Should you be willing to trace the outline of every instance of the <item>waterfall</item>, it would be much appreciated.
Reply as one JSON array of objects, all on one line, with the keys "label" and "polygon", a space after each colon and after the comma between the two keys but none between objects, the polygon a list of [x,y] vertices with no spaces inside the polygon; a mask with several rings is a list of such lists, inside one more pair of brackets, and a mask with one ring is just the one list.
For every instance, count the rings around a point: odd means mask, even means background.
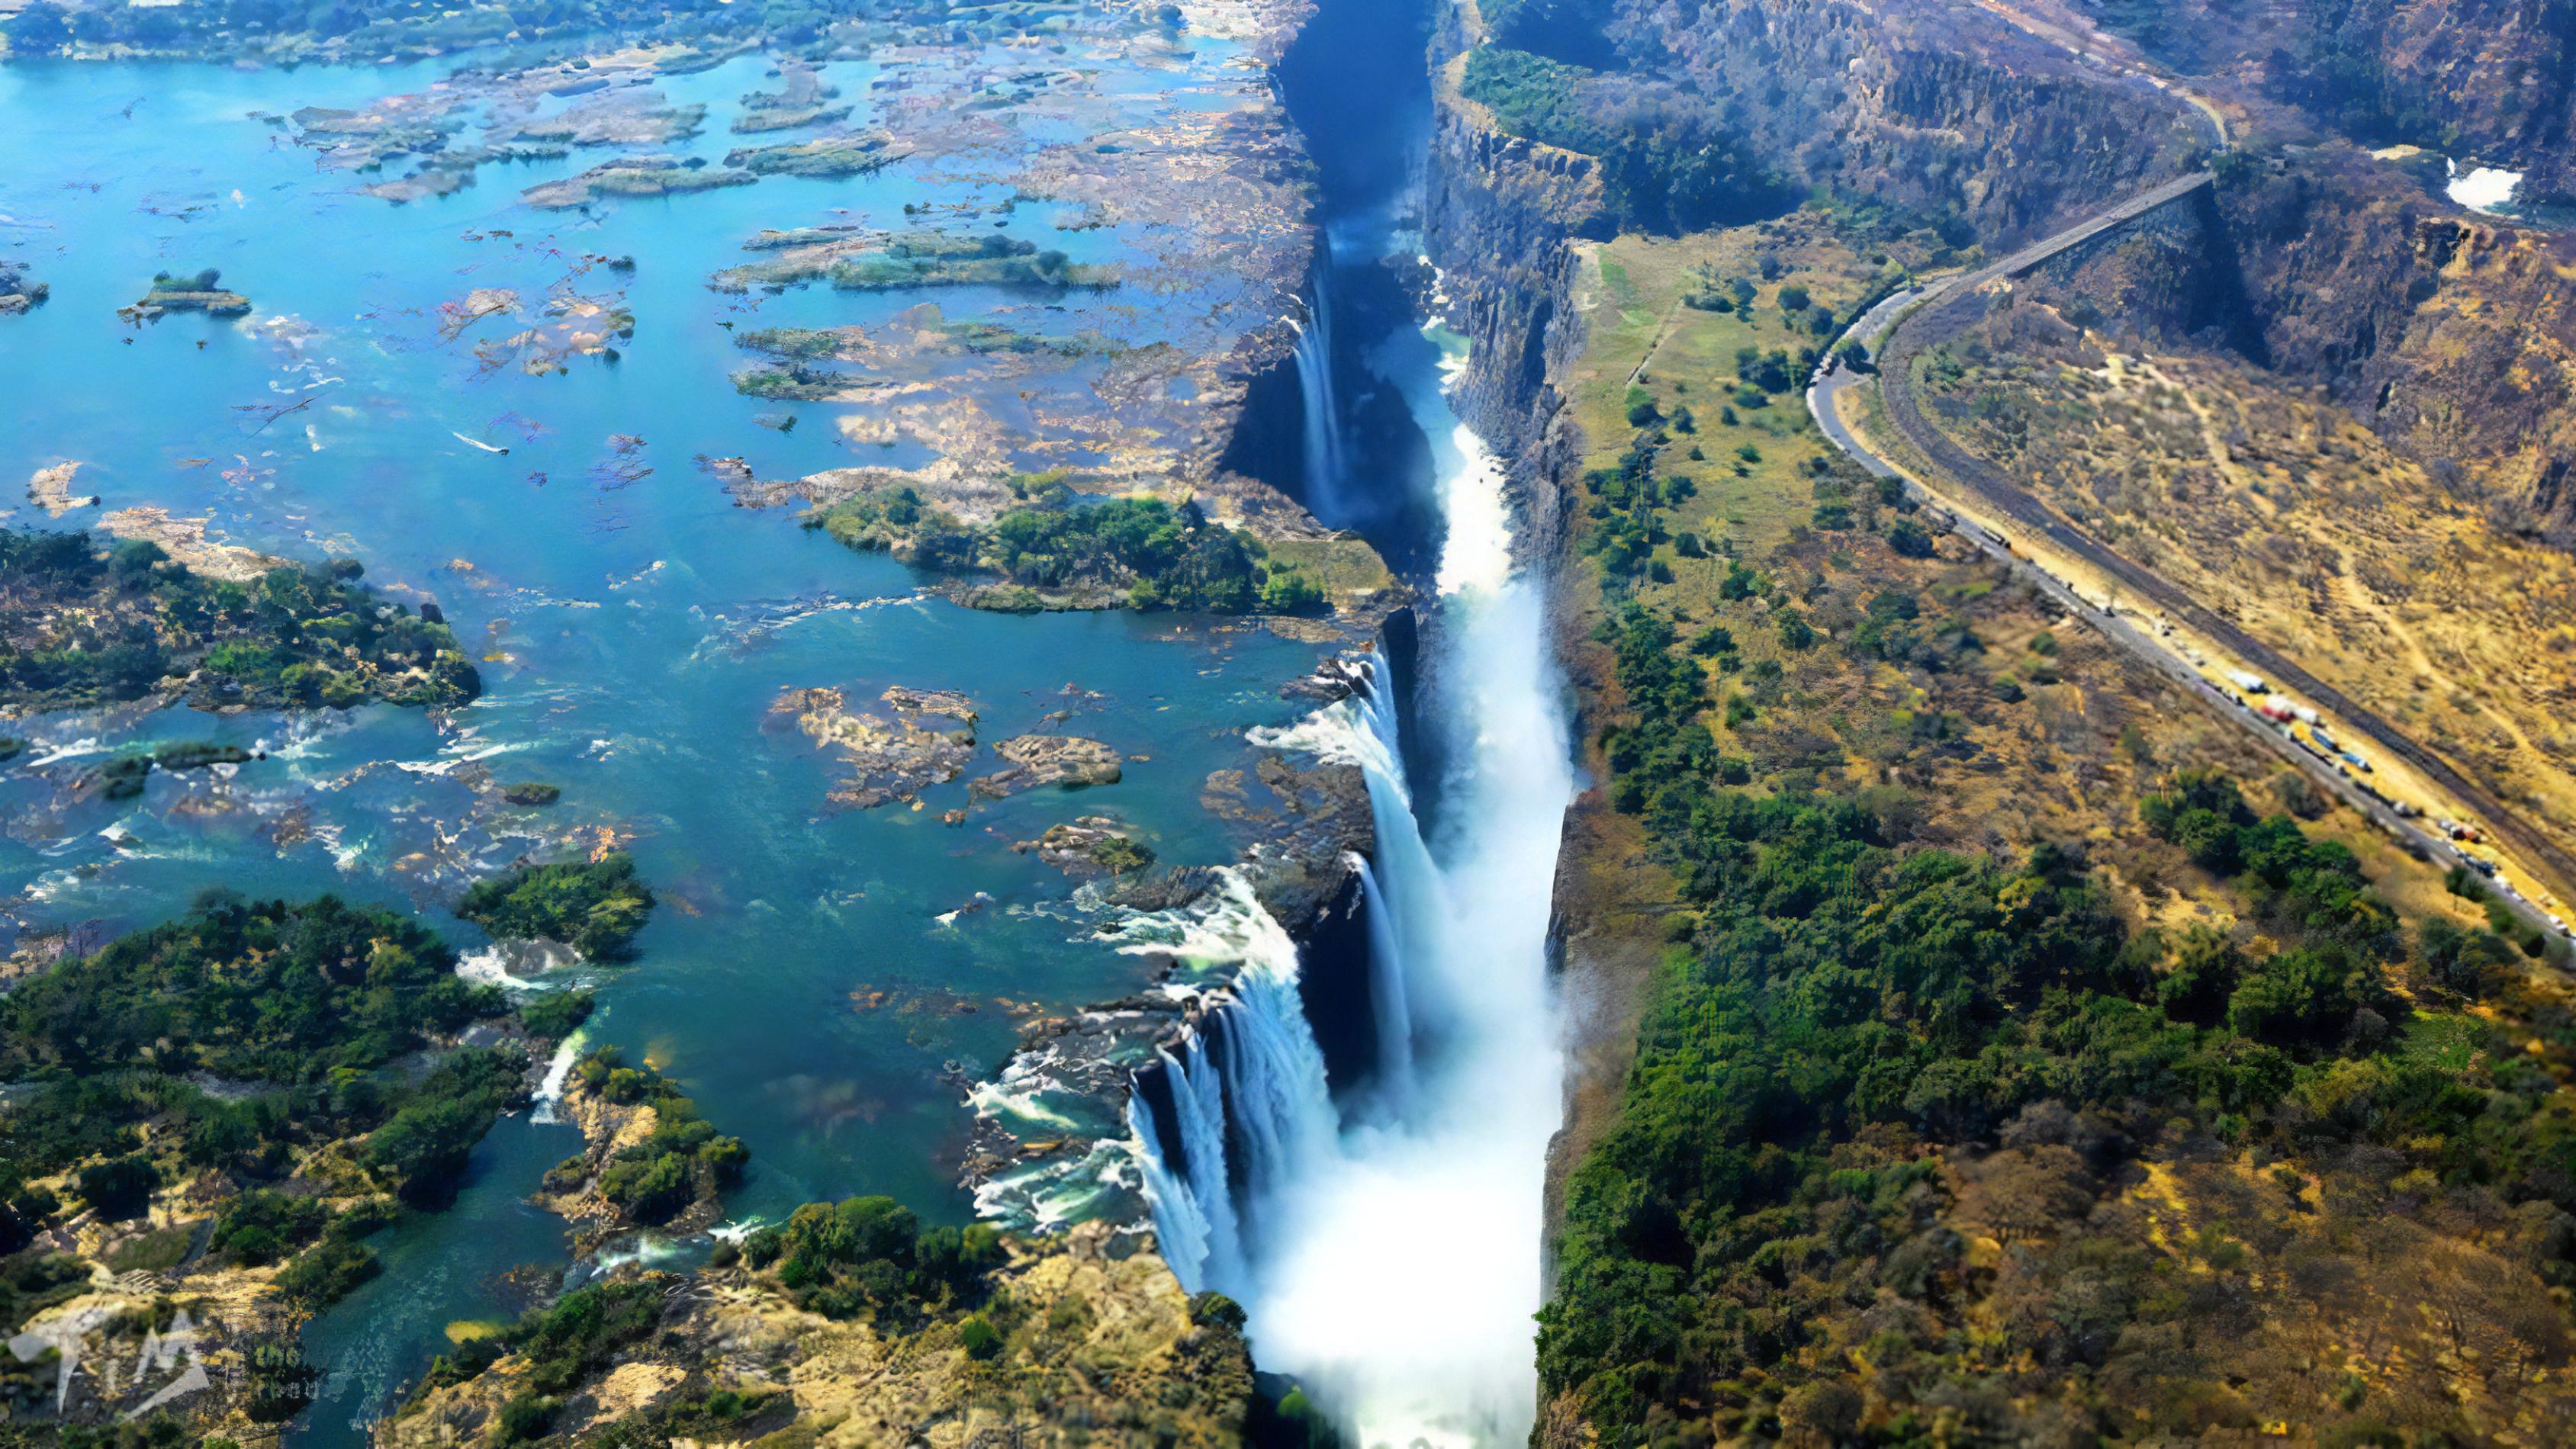
[{"label": "waterfall", "polygon": [[1369,862],[1363,857],[1353,858],[1368,921],[1371,958],[1371,1006],[1379,1033],[1379,1094],[1399,1115],[1414,1094],[1415,1054],[1409,992],[1403,971],[1404,955],[1392,903],[1388,901]]},{"label": "waterfall", "polygon": [[588,1041],[587,1028],[578,1026],[559,1043],[534,1094],[534,1107],[531,1120],[540,1123],[557,1123],[561,1121],[560,1110],[562,1098],[570,1075]]},{"label": "waterfall", "polygon": [[[1417,1091],[1400,1116],[1345,1135],[1327,1168],[1301,1177],[1294,1201],[1271,1216],[1292,1228],[1257,1245],[1250,1328],[1263,1367],[1296,1375],[1360,1442],[1460,1449],[1524,1441],[1536,1404],[1532,1316],[1540,1306],[1547,1145],[1562,1121],[1562,1049],[1546,948],[1559,838],[1576,785],[1542,582],[1516,569],[1503,467],[1447,404],[1464,343],[1437,326],[1397,329],[1370,361],[1408,403],[1430,449],[1446,533],[1437,569],[1438,613],[1424,633],[1431,663],[1419,718],[1441,738],[1440,816],[1428,830],[1383,829],[1377,863],[1385,894],[1393,898],[1417,1050]],[[1371,793],[1403,799],[1392,702],[1378,689],[1357,705],[1374,756],[1386,756],[1390,776]]]},{"label": "waterfall", "polygon": [[1341,490],[1344,476],[1343,431],[1333,373],[1331,262],[1329,250],[1318,256],[1313,274],[1307,320],[1299,327],[1294,352],[1302,403],[1303,484],[1307,508],[1333,522],[1344,517]]},{"label": "waterfall", "polygon": [[1130,1096],[1131,1139],[1144,1169],[1145,1188],[1165,1254],[1185,1287],[1194,1292],[1209,1288],[1239,1294],[1243,1289],[1243,1263],[1240,1228],[1230,1180],[1222,1081],[1208,1060],[1203,1037],[1192,1030],[1177,1059],[1167,1048],[1157,1051],[1171,1093],[1183,1160],[1177,1173],[1165,1164],[1150,1108],[1141,1092]]},{"label": "waterfall", "polygon": [[1380,657],[1359,660],[1359,686],[1349,697],[1282,729],[1256,729],[1248,735],[1254,744],[1304,753],[1361,769],[1370,798],[1376,858],[1361,862],[1360,877],[1371,938],[1372,993],[1382,1050],[1381,1095],[1399,1101],[1409,1093],[1423,1032],[1441,1014],[1436,983],[1416,983],[1410,974],[1438,933],[1447,887],[1422,835],[1404,765],[1391,679]]},{"label": "waterfall", "polygon": [[1226,1104],[1241,1152],[1247,1224],[1258,1234],[1282,1187],[1328,1154],[1339,1120],[1328,1091],[1322,1054],[1303,1011],[1292,946],[1288,946],[1289,971],[1278,973],[1261,960],[1249,963],[1224,1014]]},{"label": "waterfall", "polygon": [[1283,1189],[1330,1154],[1340,1122],[1328,1091],[1323,1056],[1302,1008],[1298,948],[1238,871],[1225,870],[1218,889],[1175,916],[1135,923],[1138,933],[1167,932],[1178,940],[1125,945],[1125,952],[1170,951],[1194,966],[1232,975],[1205,995],[1205,1010],[1174,1051],[1158,1049],[1158,1061],[1170,1090],[1181,1163],[1166,1163],[1154,1111],[1142,1092],[1130,1093],[1130,1150],[1139,1162],[1159,1237],[1178,1277],[1193,1291],[1209,1287],[1241,1298],[1249,1293],[1248,1249],[1264,1213]]}]

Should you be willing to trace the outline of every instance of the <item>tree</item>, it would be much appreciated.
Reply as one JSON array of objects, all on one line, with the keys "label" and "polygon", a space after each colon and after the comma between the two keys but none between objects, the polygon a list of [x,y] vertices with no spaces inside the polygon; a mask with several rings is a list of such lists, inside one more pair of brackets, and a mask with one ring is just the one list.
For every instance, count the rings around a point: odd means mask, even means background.
[{"label": "tree", "polygon": [[364,1158],[370,1167],[389,1175],[405,1200],[436,1204],[447,1199],[472,1150],[491,1123],[464,1101],[434,1100],[405,1107],[370,1136]]},{"label": "tree", "polygon": [[1914,519],[1901,517],[1890,526],[1886,536],[1891,548],[1901,556],[1915,558],[1930,558],[1935,551],[1934,542],[1929,532]]},{"label": "tree", "polygon": [[83,1168],[78,1177],[79,1196],[105,1220],[120,1220],[140,1215],[149,1205],[151,1193],[159,1185],[160,1175],[149,1156],[138,1152]]}]

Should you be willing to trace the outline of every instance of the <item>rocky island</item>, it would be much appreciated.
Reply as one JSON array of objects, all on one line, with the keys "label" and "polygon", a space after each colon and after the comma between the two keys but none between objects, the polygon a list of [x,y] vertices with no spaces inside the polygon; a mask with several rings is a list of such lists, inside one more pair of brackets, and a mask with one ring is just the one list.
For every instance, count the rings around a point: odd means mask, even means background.
[{"label": "rocky island", "polygon": [[206,710],[295,703],[346,708],[371,698],[416,705],[464,704],[478,695],[481,681],[443,621],[382,600],[359,581],[364,569],[352,560],[313,568],[282,564],[207,574],[178,561],[149,539],[128,539],[102,549],[85,532],[47,533],[11,529],[0,538],[0,695],[17,711],[41,710],[169,693]]},{"label": "rocky island", "polygon": [[197,312],[216,317],[240,317],[252,311],[249,299],[239,293],[222,289],[220,270],[209,268],[188,275],[156,274],[146,295],[133,305],[119,309],[119,315],[133,321],[155,321],[172,312]]},{"label": "rocky island", "polygon": [[30,276],[23,266],[13,263],[0,263],[0,316],[21,314],[44,302],[50,295],[49,285]]}]

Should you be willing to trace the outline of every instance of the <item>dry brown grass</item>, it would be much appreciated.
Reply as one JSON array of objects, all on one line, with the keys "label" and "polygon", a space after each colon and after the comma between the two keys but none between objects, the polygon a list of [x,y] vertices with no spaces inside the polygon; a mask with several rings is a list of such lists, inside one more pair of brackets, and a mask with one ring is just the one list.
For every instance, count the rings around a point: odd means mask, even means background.
[{"label": "dry brown grass", "polygon": [[2336,407],[2224,359],[2206,355],[2107,356],[2091,342],[2051,345],[2013,313],[2037,310],[2025,303],[1990,320],[1953,354],[1963,366],[1935,410],[1976,450],[2003,463],[2049,504],[2427,743],[2565,843],[2576,844],[2576,574],[2576,557],[2504,532]]}]

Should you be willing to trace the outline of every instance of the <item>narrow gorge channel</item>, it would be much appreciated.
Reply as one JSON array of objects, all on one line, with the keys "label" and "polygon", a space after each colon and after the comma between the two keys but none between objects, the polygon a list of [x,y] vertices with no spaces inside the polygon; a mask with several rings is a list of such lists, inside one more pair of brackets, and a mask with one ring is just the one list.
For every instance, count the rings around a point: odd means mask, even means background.
[{"label": "narrow gorge channel", "polygon": [[[1325,242],[1297,354],[1304,501],[1327,523],[1360,530],[1422,586],[1416,650],[1383,649],[1363,691],[1264,741],[1363,768],[1378,844],[1360,872],[1371,958],[1365,1002],[1302,994],[1296,946],[1266,918],[1241,924],[1246,965],[1232,998],[1161,1063],[1135,1099],[1134,1125],[1163,1248],[1185,1283],[1242,1300],[1258,1367],[1291,1377],[1361,1445],[1497,1445],[1525,1440],[1535,1405],[1532,1316],[1542,1302],[1543,1166],[1562,1108],[1562,1053],[1547,934],[1563,813],[1576,792],[1561,676],[1548,641],[1545,573],[1520,556],[1504,464],[1450,406],[1468,344],[1441,323],[1438,278],[1424,259],[1419,219],[1429,108],[1419,7],[1328,0],[1282,68],[1284,90],[1321,172]],[[1327,1072],[1324,1035],[1368,1042],[1368,1059]],[[1329,1020],[1358,1014],[1365,1030],[1337,1032]]]}]

